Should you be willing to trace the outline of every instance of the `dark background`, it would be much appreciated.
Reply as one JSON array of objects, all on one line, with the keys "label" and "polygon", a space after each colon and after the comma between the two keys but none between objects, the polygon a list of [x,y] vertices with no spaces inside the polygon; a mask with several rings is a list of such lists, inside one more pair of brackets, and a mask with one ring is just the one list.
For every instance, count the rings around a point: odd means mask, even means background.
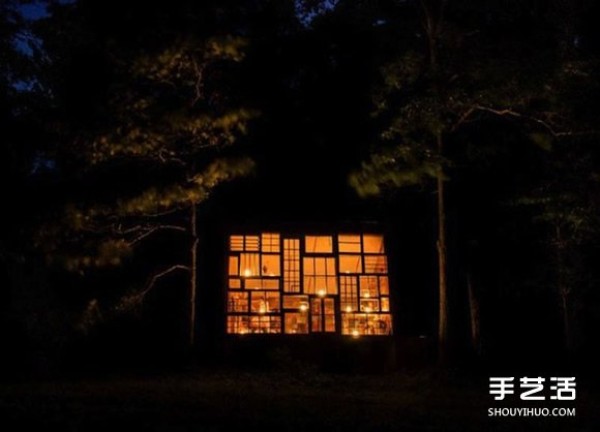
[{"label": "dark background", "polygon": [[[521,117],[485,114],[445,133],[446,210],[448,241],[449,315],[451,358],[444,368],[486,377],[498,371],[520,375],[578,375],[587,387],[597,376],[598,286],[600,254],[598,128],[600,97],[598,3],[582,1],[448,1],[439,38],[440,71],[429,76],[423,4],[435,7],[436,1],[212,1],[127,2],[86,0],[30,3],[14,0],[0,5],[0,127],[3,147],[2,172],[3,223],[0,232],[2,376],[11,379],[95,376],[109,372],[170,371],[190,367],[217,367],[222,360],[222,271],[226,235],[241,227],[306,226],[322,229],[374,222],[384,232],[394,279],[395,342],[424,339],[427,347],[418,367],[428,370],[436,364],[438,293],[436,191],[430,178],[406,187],[383,182],[379,195],[362,198],[348,181],[374,154],[409,142],[406,137],[384,140],[381,133],[398,118],[410,118],[403,109],[420,100],[413,124],[438,107],[423,103],[423,95],[446,94],[466,102],[441,116],[450,124],[473,102],[483,100],[493,107],[514,109]],[[81,252],[99,238],[76,232],[65,216],[68,208],[93,209],[127,199],[154,182],[162,186],[182,178],[175,168],[158,169],[149,162],[114,158],[104,165],[86,165],[95,137],[128,124],[130,111],[121,114],[114,95],[159,92],[125,74],[128,65],[141,55],[152,56],[184,39],[204,41],[213,36],[240,36],[247,41],[243,60],[232,65],[222,62],[209,71],[207,90],[215,100],[202,109],[217,111],[226,106],[247,106],[259,113],[231,146],[193,156],[199,166],[217,156],[249,157],[256,164],[251,174],[214,187],[198,207],[198,340],[191,350],[186,343],[187,277],[176,273],[160,281],[142,303],[127,306],[127,297],[141,290],[155,270],[189,259],[189,238],[160,233],[114,266],[73,267],[60,258],[65,250]],[[385,83],[415,71],[388,68],[389,64],[408,65],[410,52],[423,61],[416,79],[391,91]],[[471,282],[479,305],[479,341],[473,346],[467,286]],[[570,287],[567,309],[569,314],[568,345],[560,287]],[[185,223],[185,210],[167,217],[167,223]],[[411,137],[420,143],[428,142],[429,132],[421,130]],[[375,115],[382,96],[387,104],[383,114]],[[535,120],[541,118],[552,121],[552,132]],[[514,81],[513,94],[508,94],[504,84]],[[157,117],[170,110],[168,100]]]}]

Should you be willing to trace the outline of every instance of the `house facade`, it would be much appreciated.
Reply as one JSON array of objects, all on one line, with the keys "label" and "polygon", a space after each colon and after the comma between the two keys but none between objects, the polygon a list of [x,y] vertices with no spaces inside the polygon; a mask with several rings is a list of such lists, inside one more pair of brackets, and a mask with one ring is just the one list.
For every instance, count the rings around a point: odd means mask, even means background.
[{"label": "house facade", "polygon": [[263,335],[267,336],[286,335],[338,335],[344,338],[355,339],[369,337],[385,338],[392,335],[393,321],[390,294],[390,282],[384,237],[381,233],[365,230],[318,232],[284,231],[269,230],[236,232],[229,234],[227,247],[225,331],[229,335]]}]

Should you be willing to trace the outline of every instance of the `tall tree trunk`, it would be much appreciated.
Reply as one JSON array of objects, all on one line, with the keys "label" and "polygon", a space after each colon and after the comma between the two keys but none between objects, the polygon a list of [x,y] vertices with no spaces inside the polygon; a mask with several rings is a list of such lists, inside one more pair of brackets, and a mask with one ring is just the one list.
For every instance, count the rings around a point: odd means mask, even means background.
[{"label": "tall tree trunk", "polygon": [[567,270],[564,258],[564,251],[565,247],[560,226],[557,225],[555,229],[556,264],[557,278],[557,290],[560,297],[563,321],[564,347],[567,354],[570,355],[572,349],[570,316],[569,311],[569,304],[570,288],[568,283],[566,274]]},{"label": "tall tree trunk", "polygon": [[[438,362],[442,365],[447,363],[448,351],[448,311],[447,288],[447,257],[446,234],[446,219],[444,181],[443,167],[440,164],[437,174],[437,212],[438,234],[437,246],[438,258],[439,286],[439,301],[438,324]],[[440,131],[437,136],[437,141],[438,151],[441,157],[443,149],[443,139]]]},{"label": "tall tree trunk", "polygon": [[474,291],[471,272],[467,272],[467,285],[469,305],[470,314],[471,342],[473,352],[476,356],[480,356],[481,352],[480,325],[480,314],[479,301]]},{"label": "tall tree trunk", "polygon": [[572,351],[571,329],[569,309],[569,297],[567,292],[561,292],[561,295],[563,314],[564,340],[565,348],[567,354],[569,357]]},{"label": "tall tree trunk", "polygon": [[[438,256],[439,290],[438,335],[438,365],[446,365],[448,358],[448,311],[447,288],[447,256],[446,237],[444,177],[443,167],[440,163],[437,173],[437,213],[438,233],[437,248]],[[446,0],[421,0],[421,5],[424,15],[423,25],[428,39],[428,53],[430,70],[435,78],[434,83],[436,92],[440,93],[440,86],[437,81],[438,59],[438,41],[441,30]],[[443,153],[443,130],[437,130],[436,135],[438,154],[441,159]]]},{"label": "tall tree trunk", "polygon": [[190,347],[195,346],[196,308],[197,273],[198,275],[197,262],[197,250],[199,241],[197,231],[197,209],[196,204],[192,204],[190,210],[190,230],[191,236],[190,263],[189,308],[188,324],[189,326],[189,337],[188,342]]}]

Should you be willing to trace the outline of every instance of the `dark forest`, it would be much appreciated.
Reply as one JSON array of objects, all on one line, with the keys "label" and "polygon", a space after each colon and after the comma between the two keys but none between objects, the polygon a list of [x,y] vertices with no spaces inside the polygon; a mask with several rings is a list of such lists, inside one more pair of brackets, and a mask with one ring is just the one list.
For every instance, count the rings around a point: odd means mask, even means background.
[{"label": "dark forest", "polygon": [[[212,0],[201,1],[1,0],[0,5],[0,113],[3,222],[0,228],[0,366],[0,425],[9,427],[54,427],[87,431],[122,425],[144,430],[229,430],[246,426],[290,430],[417,430],[422,431],[597,430],[600,305],[600,85],[600,4],[592,0]],[[488,408],[578,408],[575,417],[492,418]],[[555,377],[575,377],[577,398],[550,398]],[[490,387],[490,377],[514,377],[515,394],[496,401]],[[524,377],[541,378],[545,400],[523,398]],[[289,285],[291,259],[302,263],[304,298]],[[345,304],[342,284],[353,283],[368,297]],[[253,304],[263,289],[269,325]],[[364,268],[353,277],[344,266],[352,256]],[[375,299],[361,284],[375,281]],[[322,276],[324,291],[307,288]],[[259,276],[252,286],[251,258]],[[333,246],[318,244],[329,235]]]}]

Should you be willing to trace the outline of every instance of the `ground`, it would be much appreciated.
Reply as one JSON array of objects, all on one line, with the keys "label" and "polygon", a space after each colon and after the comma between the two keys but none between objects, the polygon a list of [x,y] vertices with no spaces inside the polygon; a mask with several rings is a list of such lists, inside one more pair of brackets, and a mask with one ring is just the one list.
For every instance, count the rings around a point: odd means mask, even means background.
[{"label": "ground", "polygon": [[147,376],[106,376],[102,378],[3,384],[0,388],[0,424],[8,427],[2,430],[29,430],[98,431],[106,432],[112,429],[142,431],[219,431],[263,429],[285,431],[461,431],[567,431],[590,432],[600,430],[600,415],[597,411],[598,399],[580,392],[575,405],[577,412],[575,418],[488,418],[486,409],[498,406],[489,395],[486,380],[456,376],[442,378],[431,372],[406,372],[372,376],[322,374],[308,370],[296,372],[191,371]]}]

